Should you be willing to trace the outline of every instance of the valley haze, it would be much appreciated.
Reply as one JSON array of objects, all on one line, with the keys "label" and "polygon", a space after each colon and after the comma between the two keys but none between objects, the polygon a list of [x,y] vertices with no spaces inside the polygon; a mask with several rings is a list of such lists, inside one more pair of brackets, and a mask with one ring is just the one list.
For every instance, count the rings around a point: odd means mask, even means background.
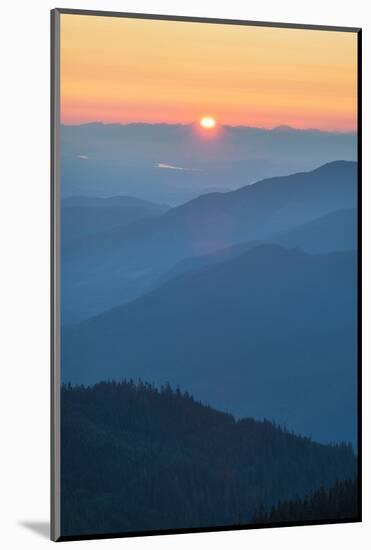
[{"label": "valley haze", "polygon": [[[281,125],[270,130],[245,126],[222,126],[217,136],[207,140],[198,134],[197,124],[146,124],[142,123],[122,124],[89,123],[80,125],[61,125],[61,187],[62,197],[77,195],[97,196],[132,195],[143,199],[175,206],[208,192],[232,190],[268,177],[287,175],[296,172],[312,170],[326,163],[340,159],[356,161],[357,156],[357,136],[355,132],[331,132],[312,129],[297,129]],[[178,167],[182,170],[166,169],[160,165]]]}]

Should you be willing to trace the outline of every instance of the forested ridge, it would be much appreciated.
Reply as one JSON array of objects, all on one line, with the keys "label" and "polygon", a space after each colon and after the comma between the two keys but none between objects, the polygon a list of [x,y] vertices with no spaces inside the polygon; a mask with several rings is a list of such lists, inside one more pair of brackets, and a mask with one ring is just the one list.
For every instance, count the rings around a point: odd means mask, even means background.
[{"label": "forested ridge", "polygon": [[259,509],[254,517],[253,522],[261,524],[265,523],[269,524],[273,523],[327,520],[356,519],[358,514],[357,479],[337,481],[335,486],[326,491],[323,487],[303,498],[298,498],[283,502],[279,501],[268,513],[263,506]]},{"label": "forested ridge", "polygon": [[329,489],[339,480],[353,479],[356,474],[356,458],[349,444],[323,445],[293,434],[270,421],[240,420],[195,401],[188,393],[173,389],[168,385],[158,388],[143,382],[104,382],[88,387],[67,385],[62,388],[61,397],[62,441],[61,447],[62,459],[62,535],[206,527],[245,524],[252,522],[258,510],[268,510],[279,502],[300,498],[320,488]]}]

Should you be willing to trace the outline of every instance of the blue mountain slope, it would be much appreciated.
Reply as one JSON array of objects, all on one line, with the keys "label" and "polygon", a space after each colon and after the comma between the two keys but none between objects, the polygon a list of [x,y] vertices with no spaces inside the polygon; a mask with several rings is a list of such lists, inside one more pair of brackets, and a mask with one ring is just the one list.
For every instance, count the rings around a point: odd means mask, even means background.
[{"label": "blue mountain slope", "polygon": [[[269,239],[270,243],[277,244],[289,248],[299,248],[305,252],[316,253],[325,253],[339,251],[349,251],[357,249],[357,214],[355,208],[336,211],[296,227],[288,231],[274,235]],[[208,255],[190,257],[180,261],[167,272],[160,277],[159,284],[185,273],[208,267],[236,257],[260,244],[264,244],[263,240],[249,242],[227,247]]]},{"label": "blue mountain slope", "polygon": [[62,259],[62,287],[65,298],[62,308],[64,322],[70,322],[81,320],[113,306],[134,299],[150,289],[162,275],[180,261],[188,257],[204,255],[247,241],[268,240],[273,236],[340,209],[355,208],[357,193],[357,167],[355,162],[337,161],[310,172],[284,177],[268,179],[233,192],[204,195],[153,219],[139,220],[128,227],[115,229],[96,236],[91,236],[65,247]]},{"label": "blue mountain slope", "polygon": [[62,246],[70,245],[73,242],[77,242],[84,238],[98,235],[114,229],[125,227],[138,220],[153,217],[164,213],[170,208],[166,205],[156,204],[132,197],[122,196],[118,196],[106,198],[75,196],[62,200],[61,205],[61,228]]},{"label": "blue mountain slope", "polygon": [[90,383],[103,379],[140,378],[160,384],[168,381],[192,392],[199,400],[240,416],[265,417],[285,424],[291,429],[322,441],[355,440],[356,358],[356,256],[353,252],[312,255],[271,245],[263,245],[216,266],[174,279],[136,301],[64,330],[62,336],[62,375],[64,380],[76,383]]},{"label": "blue mountain slope", "polygon": [[296,227],[291,230],[275,236],[270,240],[283,246],[292,247],[298,247],[307,252],[320,253],[324,253],[334,251],[357,250],[357,210],[350,208],[336,211],[302,225]]}]

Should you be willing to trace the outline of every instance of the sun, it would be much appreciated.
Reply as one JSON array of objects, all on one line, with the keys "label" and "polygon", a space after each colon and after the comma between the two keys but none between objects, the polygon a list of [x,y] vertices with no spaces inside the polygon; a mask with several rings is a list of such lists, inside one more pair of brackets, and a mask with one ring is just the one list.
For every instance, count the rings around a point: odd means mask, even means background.
[{"label": "sun", "polygon": [[199,122],[201,127],[208,130],[211,129],[215,128],[216,124],[216,120],[213,117],[209,116],[205,116],[201,118]]}]

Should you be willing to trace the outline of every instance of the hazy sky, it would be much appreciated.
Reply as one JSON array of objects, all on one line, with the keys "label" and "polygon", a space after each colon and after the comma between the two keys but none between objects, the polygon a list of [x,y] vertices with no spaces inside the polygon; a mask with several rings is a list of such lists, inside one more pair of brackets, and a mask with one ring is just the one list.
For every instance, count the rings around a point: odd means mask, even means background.
[{"label": "hazy sky", "polygon": [[357,106],[357,37],[355,33],[336,32],[166,21],[131,19],[61,14],[61,114],[63,123],[74,124],[93,121],[112,122],[172,122],[189,123],[199,120],[204,115],[211,115],[221,124],[269,127],[285,124],[303,128],[311,127],[330,130],[352,130],[356,128]]}]

